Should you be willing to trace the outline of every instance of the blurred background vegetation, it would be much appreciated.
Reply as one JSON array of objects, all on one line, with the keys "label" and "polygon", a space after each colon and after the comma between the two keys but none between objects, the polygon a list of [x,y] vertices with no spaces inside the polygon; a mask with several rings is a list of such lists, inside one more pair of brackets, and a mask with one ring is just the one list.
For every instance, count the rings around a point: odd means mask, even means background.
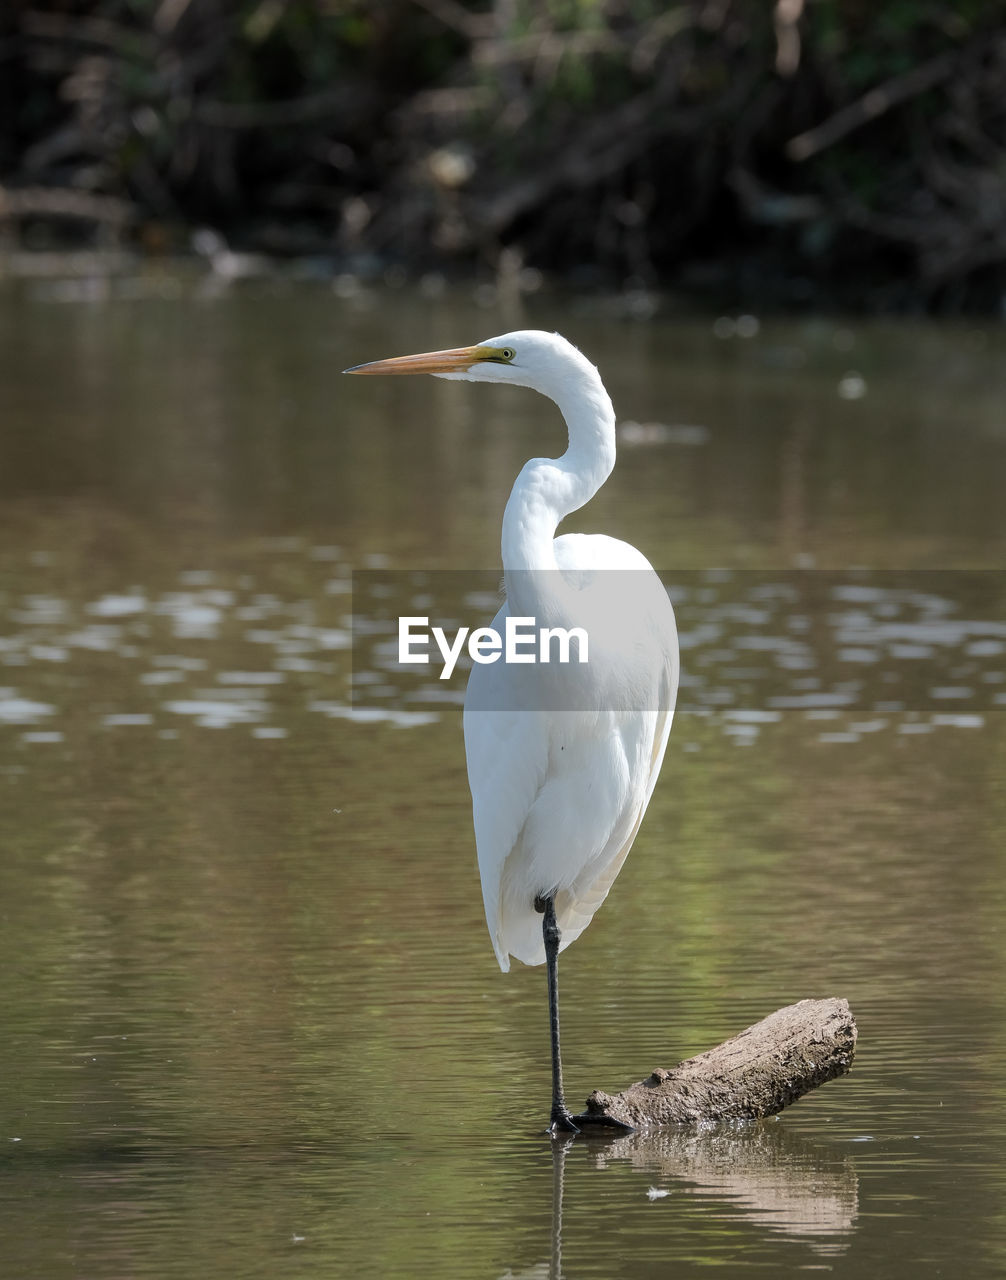
[{"label": "blurred background vegetation", "polygon": [[343,0],[6,0],[0,11],[0,235],[9,250],[126,245],[156,254],[218,247],[304,259],[359,273],[446,271],[505,278],[543,270],[582,286],[675,290],[737,305],[1001,313],[1006,305],[1006,0]]}]

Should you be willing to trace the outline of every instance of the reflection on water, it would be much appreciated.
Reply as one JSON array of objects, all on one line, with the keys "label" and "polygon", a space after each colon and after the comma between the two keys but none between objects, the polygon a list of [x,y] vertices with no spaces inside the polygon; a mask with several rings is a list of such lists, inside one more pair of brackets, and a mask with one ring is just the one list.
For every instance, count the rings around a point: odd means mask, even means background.
[{"label": "reflection on water", "polygon": [[[775,1123],[733,1124],[611,1138],[593,1137],[583,1139],[589,1169],[601,1173],[620,1160],[651,1180],[646,1195],[651,1202],[688,1195],[717,1204],[725,1221],[744,1222],[806,1241],[818,1257],[834,1257],[847,1248],[858,1210],[858,1181],[854,1164],[848,1156],[804,1140]],[[562,1277],[563,1219],[567,1159],[576,1143],[568,1137],[553,1142],[552,1233],[550,1263],[518,1274]],[[674,1205],[666,1205],[661,1211],[671,1213]]]},{"label": "reflection on water", "polygon": [[5,992],[0,1061],[0,1236],[6,1269],[18,1277],[260,1275],[633,1277],[826,1269],[847,1277],[1002,1274],[1004,1000],[1004,613],[998,581],[1006,535],[1001,333],[716,320],[631,325],[597,305],[542,298],[531,323],[565,330],[597,360],[623,417],[620,461],[609,484],[569,527],[626,537],[664,569],[682,633],[681,711],[643,830],[606,906],[564,960],[564,1033],[570,1099],[624,1084],[703,1049],[800,996],[848,996],[861,1031],[856,1069],[765,1125],[554,1146],[543,1134],[549,1084],[542,972],[497,972],[482,917],[456,700],[463,675],[443,697],[407,702],[382,656],[379,607],[358,590],[361,577],[488,568],[490,581],[451,605],[461,621],[484,623],[496,607],[499,522],[510,483],[526,458],[562,448],[554,411],[526,391],[402,380],[356,389],[334,372],[360,359],[475,340],[515,322],[465,299],[276,284],[212,298],[153,283],[0,296],[0,825],[0,956]]}]

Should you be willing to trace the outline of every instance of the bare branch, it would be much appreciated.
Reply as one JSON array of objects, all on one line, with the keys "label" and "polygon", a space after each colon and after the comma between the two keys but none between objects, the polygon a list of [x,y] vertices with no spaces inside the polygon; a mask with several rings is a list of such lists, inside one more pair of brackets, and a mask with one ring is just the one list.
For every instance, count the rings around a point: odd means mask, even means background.
[{"label": "bare branch", "polygon": [[72,218],[120,227],[131,219],[135,211],[130,203],[116,198],[71,189],[40,187],[13,189],[0,186],[0,221],[39,216]]},{"label": "bare branch", "polygon": [[958,65],[959,53],[955,51],[938,57],[872,89],[855,102],[840,110],[820,125],[793,138],[786,144],[786,154],[791,160],[802,162],[830,146],[856,129],[882,116],[893,107],[922,94],[948,78]]}]

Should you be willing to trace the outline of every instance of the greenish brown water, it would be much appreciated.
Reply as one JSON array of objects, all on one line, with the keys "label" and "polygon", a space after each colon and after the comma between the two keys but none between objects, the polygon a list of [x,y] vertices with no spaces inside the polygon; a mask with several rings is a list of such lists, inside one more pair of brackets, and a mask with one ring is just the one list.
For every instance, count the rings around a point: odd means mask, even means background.
[{"label": "greenish brown water", "polygon": [[[122,282],[92,298],[50,285],[0,295],[0,945],[4,992],[0,1064],[0,1257],[16,1277],[307,1276],[679,1276],[828,1270],[842,1277],[995,1276],[1006,1270],[1006,1036],[1004,622],[1005,337],[1000,330],[766,323],[749,338],[707,320],[630,321],[606,306],[541,299],[522,318],[457,296],[274,283],[221,294],[157,278]],[[567,1087],[574,1102],[709,1046],[780,1005],[805,996],[846,995],[860,1021],[856,1069],[764,1125],[572,1145],[561,1168],[543,1128],[548,1082],[543,972],[498,973],[482,916],[457,707],[413,709],[350,689],[350,653],[363,677],[350,637],[353,571],[493,569],[505,495],[525,458],[563,447],[554,409],[528,391],[417,380],[341,380],[338,370],[364,359],[479,340],[518,324],[561,329],[599,364],[624,424],[619,464],[604,491],[570,525],[627,538],[659,565],[678,604],[686,682],[661,781],[633,853],[592,928],[562,958]],[[791,601],[794,568],[821,589]]]}]

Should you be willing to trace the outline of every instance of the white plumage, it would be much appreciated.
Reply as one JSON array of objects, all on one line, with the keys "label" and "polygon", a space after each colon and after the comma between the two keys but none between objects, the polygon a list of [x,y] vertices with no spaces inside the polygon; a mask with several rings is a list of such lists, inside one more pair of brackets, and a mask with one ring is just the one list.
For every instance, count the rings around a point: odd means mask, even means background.
[{"label": "white plumage", "polygon": [[500,663],[473,668],[466,699],[465,743],[483,895],[490,936],[501,968],[508,971],[510,954],[530,965],[546,960],[537,900],[553,893],[562,949],[581,933],[606,896],[632,844],[656,782],[670,729],[678,682],[678,648],[673,613],[667,594],[645,557],[631,545],[602,535],[554,535],[559,521],[590,499],[611,472],[615,456],[615,414],[596,369],[561,336],[527,332],[503,335],[480,345],[515,352],[508,365],[483,364],[447,376],[521,382],[554,399],[564,413],[569,433],[568,451],[558,460],[534,459],[525,465],[515,483],[503,519],[502,550],[507,599],[492,625],[501,632],[508,612],[570,626],[584,624],[590,638],[589,663],[529,669]]},{"label": "white plumage", "polygon": [[559,335],[520,330],[474,346],[371,363],[352,370],[363,373],[432,373],[446,378],[504,382],[533,388],[558,403],[570,433],[567,451],[558,459],[533,459],[523,467],[513,487],[503,518],[501,547],[507,600],[492,624],[502,634],[508,614],[551,627],[582,628],[589,638],[588,662],[515,665],[501,661],[473,667],[466,696],[464,730],[478,856],[487,923],[497,959],[505,972],[513,955],[527,964],[548,963],[553,1065],[552,1128],[576,1128],[563,1100],[559,1045],[556,954],[582,932],[606,896],[634,840],[657,779],[670,730],[678,682],[678,647],[673,613],[667,594],[647,560],[631,545],[602,535],[554,535],[561,520],[587,502],[607,479],[615,462],[615,423],[612,405],[596,370],[580,352]]},{"label": "white plumage", "polygon": [[[584,668],[572,664],[548,673],[498,664],[475,667],[470,677],[465,714],[466,755],[484,903],[491,940],[501,968],[508,971],[511,955],[531,966],[545,961],[541,916],[534,901],[553,893],[562,949],[579,936],[605,898],[633,842],[655,784],[670,731],[678,674],[671,608],[666,593],[644,558],[629,545],[603,536],[567,535],[554,541],[558,572],[593,566],[596,572],[577,576],[580,592],[596,591],[635,606],[616,617],[616,628],[635,642],[626,665],[603,664],[598,628],[588,628],[591,661]],[[545,707],[526,709],[526,692],[537,674],[552,676],[545,689]],[[524,575],[526,588],[552,584],[552,571]],[[493,628],[503,633],[509,602],[494,618]],[[564,625],[576,625],[583,617],[574,613]]]}]

